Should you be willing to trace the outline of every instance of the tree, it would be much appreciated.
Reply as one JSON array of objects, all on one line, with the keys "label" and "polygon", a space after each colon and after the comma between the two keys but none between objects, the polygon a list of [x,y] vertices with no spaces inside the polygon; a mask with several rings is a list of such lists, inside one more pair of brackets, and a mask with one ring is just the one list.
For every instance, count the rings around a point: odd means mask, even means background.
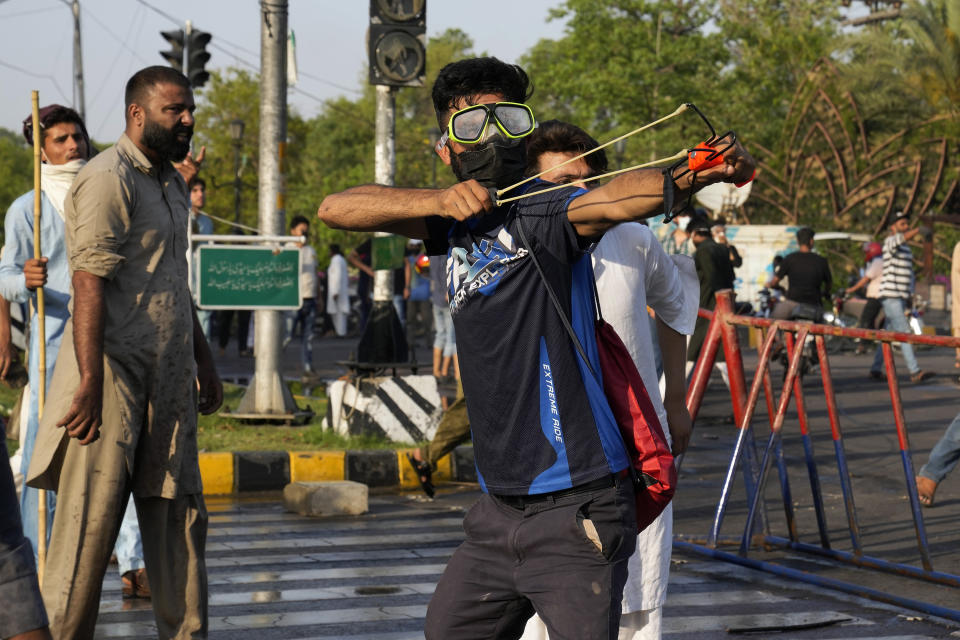
[{"label": "tree", "polygon": [[0,211],[6,212],[7,207],[17,198],[33,188],[33,154],[32,147],[27,146],[22,135],[6,129],[0,128],[0,182]]},{"label": "tree", "polygon": [[[684,102],[694,102],[710,117],[716,113],[714,104],[721,72],[729,57],[719,33],[707,33],[705,26],[711,17],[712,3],[695,0],[569,0],[550,12],[553,19],[568,19],[565,34],[559,41],[542,40],[521,60],[537,87],[531,103],[540,119],[563,118],[583,127],[600,141],[625,133],[671,112]],[[707,136],[707,131],[696,117],[688,114],[656,130],[648,130],[629,142],[628,163],[669,155],[698,143]]]},{"label": "tree", "polygon": [[[242,161],[241,180],[241,205],[239,222],[257,228],[258,215],[257,176],[259,156],[259,80],[256,74],[237,68],[213,71],[206,87],[196,91],[198,106],[196,117],[194,145],[198,150],[201,145],[206,146],[206,157],[201,175],[207,181],[207,204],[205,209],[217,217],[234,220],[235,147],[230,137],[230,123],[236,119],[242,120],[245,126],[240,148]],[[214,227],[218,233],[229,233],[233,231],[229,225],[217,222]]]},{"label": "tree", "polygon": [[917,88],[917,94],[924,96],[930,107],[939,113],[949,113],[955,118],[960,116],[960,5],[954,0],[912,0],[903,12],[903,31],[910,45],[910,56],[903,60],[908,70],[907,83]]},{"label": "tree", "polygon": [[796,93],[812,67],[822,58],[830,56],[836,45],[839,3],[835,0],[720,0],[717,25],[732,56],[730,66],[724,73],[724,97],[717,97],[717,110],[723,114],[724,120],[750,143],[773,149],[784,134],[783,123]]}]

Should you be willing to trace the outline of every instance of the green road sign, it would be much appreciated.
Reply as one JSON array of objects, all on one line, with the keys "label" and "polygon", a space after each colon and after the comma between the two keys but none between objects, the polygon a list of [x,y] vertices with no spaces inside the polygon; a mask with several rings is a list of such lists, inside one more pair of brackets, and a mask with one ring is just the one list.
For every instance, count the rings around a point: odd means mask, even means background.
[{"label": "green road sign", "polygon": [[299,285],[300,263],[300,250],[293,248],[277,250],[265,247],[202,245],[198,248],[197,271],[199,282],[199,307],[205,309],[242,309],[287,310],[299,309],[302,303]]}]

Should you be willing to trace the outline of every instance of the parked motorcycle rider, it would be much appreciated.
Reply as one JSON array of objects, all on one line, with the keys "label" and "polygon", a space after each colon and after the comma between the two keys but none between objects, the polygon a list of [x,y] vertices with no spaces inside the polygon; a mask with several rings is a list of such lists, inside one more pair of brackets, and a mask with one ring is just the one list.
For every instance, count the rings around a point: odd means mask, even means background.
[{"label": "parked motorcycle rider", "polygon": [[787,277],[789,281],[789,287],[785,298],[778,303],[771,316],[776,319],[790,319],[798,305],[809,305],[816,310],[816,318],[811,318],[819,321],[823,311],[822,298],[829,298],[832,282],[832,276],[828,262],[825,258],[813,252],[815,230],[804,226],[796,234],[798,250],[786,256],[781,263],[774,276],[765,286],[769,288],[776,287],[782,278]]}]

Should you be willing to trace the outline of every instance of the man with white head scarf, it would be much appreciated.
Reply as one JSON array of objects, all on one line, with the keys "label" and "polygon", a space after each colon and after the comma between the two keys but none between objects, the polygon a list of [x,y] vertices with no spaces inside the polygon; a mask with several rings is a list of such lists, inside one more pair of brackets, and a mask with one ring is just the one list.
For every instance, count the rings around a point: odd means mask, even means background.
[{"label": "man with white head scarf", "polygon": [[[29,358],[29,406],[22,449],[22,468],[15,471],[25,471],[31,460],[38,422],[39,351],[36,306],[36,289],[43,286],[45,296],[46,370],[48,385],[52,374],[69,312],[70,284],[63,224],[64,199],[75,177],[90,156],[91,146],[82,120],[74,109],[54,104],[40,109],[41,147],[41,191],[40,245],[44,258],[34,259],[33,189],[18,198],[8,208],[5,220],[5,241],[0,267],[0,295],[11,303],[31,303]],[[37,550],[38,490],[25,487],[21,492],[21,508],[25,535]],[[24,121],[23,134],[28,144],[33,145],[32,117]],[[54,495],[48,497],[48,527],[53,521]]]}]

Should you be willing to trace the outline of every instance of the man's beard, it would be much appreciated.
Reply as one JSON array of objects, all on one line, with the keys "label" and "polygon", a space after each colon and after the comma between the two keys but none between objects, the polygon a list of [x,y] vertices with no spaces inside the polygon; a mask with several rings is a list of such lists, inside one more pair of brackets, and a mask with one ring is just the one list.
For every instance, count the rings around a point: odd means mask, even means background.
[{"label": "man's beard", "polygon": [[[171,129],[167,129],[155,122],[148,119],[145,123],[142,138],[144,145],[156,153],[164,160],[177,162],[183,160],[190,149],[190,142],[194,127],[178,125]],[[178,139],[178,134],[188,134],[185,140]]]}]

